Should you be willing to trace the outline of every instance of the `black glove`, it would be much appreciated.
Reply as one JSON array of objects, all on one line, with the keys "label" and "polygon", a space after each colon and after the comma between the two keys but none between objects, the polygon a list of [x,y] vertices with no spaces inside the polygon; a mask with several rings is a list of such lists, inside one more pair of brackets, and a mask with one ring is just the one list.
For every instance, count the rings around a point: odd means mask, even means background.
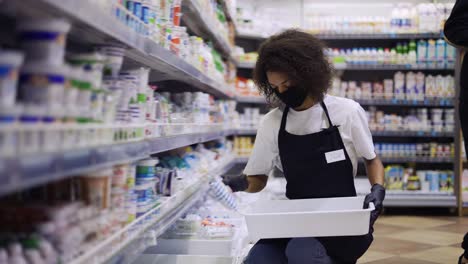
[{"label": "black glove", "polygon": [[382,185],[378,184],[374,184],[371,189],[371,193],[366,196],[364,202],[364,208],[369,208],[369,204],[370,202],[374,203],[375,207],[375,210],[371,212],[371,226],[373,226],[378,217],[382,211],[383,209],[383,201],[385,197],[385,189]]},{"label": "black glove", "polygon": [[249,185],[246,174],[245,176],[244,174],[237,176],[226,177],[223,179],[223,183],[231,188],[233,192],[245,191],[248,187]]}]

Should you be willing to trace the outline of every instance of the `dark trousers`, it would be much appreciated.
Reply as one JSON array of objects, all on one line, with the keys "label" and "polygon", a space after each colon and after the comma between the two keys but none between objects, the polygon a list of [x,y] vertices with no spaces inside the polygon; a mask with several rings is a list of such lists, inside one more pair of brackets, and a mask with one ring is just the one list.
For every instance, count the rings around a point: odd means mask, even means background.
[{"label": "dark trousers", "polygon": [[263,239],[257,242],[250,251],[245,263],[246,264],[335,264],[335,262],[328,256],[325,248],[316,238],[286,238],[284,239]]}]

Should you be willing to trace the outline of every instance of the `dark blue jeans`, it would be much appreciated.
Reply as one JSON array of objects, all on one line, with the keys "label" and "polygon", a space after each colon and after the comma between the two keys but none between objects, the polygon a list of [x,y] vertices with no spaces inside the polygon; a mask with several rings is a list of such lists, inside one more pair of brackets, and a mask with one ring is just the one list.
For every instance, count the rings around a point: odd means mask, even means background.
[{"label": "dark blue jeans", "polygon": [[244,264],[331,264],[335,263],[327,254],[326,250],[322,244],[315,238],[287,238],[283,239],[262,239],[257,242],[250,251]]}]

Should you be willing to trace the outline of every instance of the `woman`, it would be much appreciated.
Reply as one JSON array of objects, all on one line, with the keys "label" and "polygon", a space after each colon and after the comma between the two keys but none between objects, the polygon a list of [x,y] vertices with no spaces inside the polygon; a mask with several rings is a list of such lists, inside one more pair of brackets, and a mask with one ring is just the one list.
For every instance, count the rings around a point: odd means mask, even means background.
[{"label": "woman", "polygon": [[259,89],[270,101],[278,99],[284,103],[284,107],[274,109],[267,114],[260,124],[252,154],[242,176],[225,180],[227,184],[235,191],[259,192],[267,185],[268,175],[274,166],[282,170],[287,181],[286,196],[290,199],[321,198],[356,196],[354,181],[359,156],[364,158],[369,179],[372,185],[371,193],[366,197],[365,206],[372,202],[376,205],[377,210],[372,214],[370,233],[364,236],[350,237],[305,238],[283,239],[264,239],[255,244],[247,258],[247,263],[260,264],[291,263],[355,263],[369,247],[372,241],[372,226],[381,210],[385,192],[383,187],[384,173],[382,163],[376,155],[365,112],[358,103],[348,99],[326,95],[332,76],[332,70],[324,53],[324,46],[321,41],[309,34],[295,30],[289,30],[271,37],[261,45],[254,73],[254,81]]}]

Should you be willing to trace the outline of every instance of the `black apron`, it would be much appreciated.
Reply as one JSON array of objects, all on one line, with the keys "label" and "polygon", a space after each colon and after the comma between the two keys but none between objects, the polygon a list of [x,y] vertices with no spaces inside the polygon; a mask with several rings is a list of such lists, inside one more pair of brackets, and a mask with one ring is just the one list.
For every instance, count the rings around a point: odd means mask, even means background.
[{"label": "black apron", "polygon": [[[356,196],[352,164],[345,147],[337,126],[332,123],[326,106],[322,101],[321,105],[328,119],[329,127],[319,132],[305,135],[294,135],[286,132],[286,124],[289,108],[284,109],[278,139],[279,153],[285,177],[287,181],[286,190],[286,196],[290,199],[298,199],[344,197]],[[373,240],[372,227],[368,235],[360,236],[326,237],[317,238],[325,247],[329,256],[339,263],[355,263],[368,249]]]}]

